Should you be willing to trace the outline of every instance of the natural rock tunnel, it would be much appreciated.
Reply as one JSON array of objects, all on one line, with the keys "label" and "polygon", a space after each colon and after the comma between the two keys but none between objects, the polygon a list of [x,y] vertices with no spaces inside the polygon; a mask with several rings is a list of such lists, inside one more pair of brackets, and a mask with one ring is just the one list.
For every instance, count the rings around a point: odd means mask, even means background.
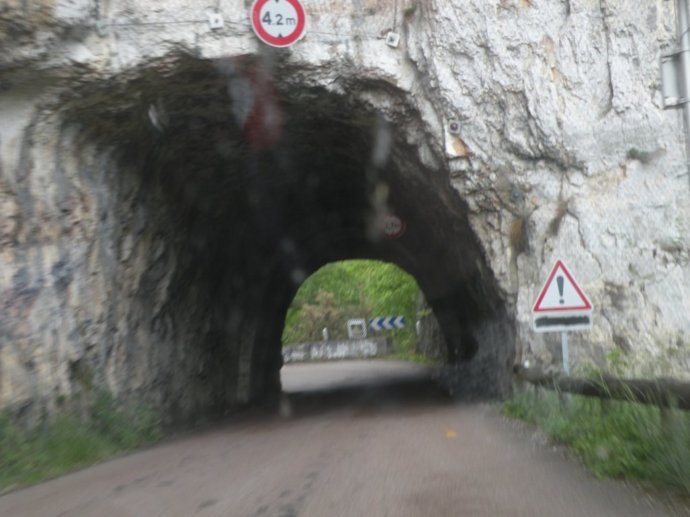
[{"label": "natural rock tunnel", "polygon": [[[531,305],[556,259],[565,259],[595,307],[592,332],[573,334],[571,352],[577,369],[605,368],[607,353],[620,348],[634,368],[655,365],[661,375],[687,377],[689,335],[688,184],[681,124],[675,112],[662,110],[658,65],[660,53],[675,45],[676,21],[673,1],[640,7],[621,0],[588,2],[486,0],[416,2],[416,10],[403,10],[393,1],[308,2],[308,35],[290,49],[270,50],[256,39],[247,19],[250,0],[228,0],[218,4],[225,26],[211,27],[209,5],[192,1],[165,7],[137,0],[12,2],[0,8],[0,137],[0,409],[34,417],[54,411],[58,402],[104,384],[122,399],[145,400],[177,419],[265,396],[277,390],[278,335],[284,309],[300,280],[325,261],[368,256],[394,262],[413,274],[432,303],[452,352],[448,378],[471,392],[505,392],[509,362],[527,360],[547,369],[560,368],[558,336],[531,331]],[[404,237],[391,241],[379,238],[380,215],[395,211],[409,225]],[[392,28],[400,37],[397,47],[386,42]]]},{"label": "natural rock tunnel", "polygon": [[[276,78],[293,76],[287,64],[248,56],[218,63],[180,56],[136,70],[114,81],[87,83],[62,98],[60,107],[35,122],[35,131],[56,135],[52,202],[61,215],[61,228],[16,226],[16,239],[41,239],[40,235],[57,231],[60,245],[51,268],[55,291],[63,291],[66,308],[53,307],[72,322],[51,332],[64,332],[75,349],[67,359],[70,389],[96,380],[114,388],[124,398],[145,399],[177,420],[247,402],[270,399],[280,393],[281,335],[286,311],[302,280],[328,262],[353,258],[371,258],[393,262],[414,275],[436,315],[448,345],[448,379],[454,391],[490,396],[503,395],[510,389],[509,370],[514,357],[514,330],[494,279],[468,221],[466,205],[451,186],[447,171],[431,168],[420,161],[420,148],[433,155],[433,145],[408,137],[419,120],[404,94],[385,84],[354,80],[346,94]],[[397,241],[383,238],[380,218],[392,211],[407,223],[406,233]],[[21,207],[19,212],[32,212],[29,178]],[[32,284],[27,272],[14,275],[19,290]]]}]

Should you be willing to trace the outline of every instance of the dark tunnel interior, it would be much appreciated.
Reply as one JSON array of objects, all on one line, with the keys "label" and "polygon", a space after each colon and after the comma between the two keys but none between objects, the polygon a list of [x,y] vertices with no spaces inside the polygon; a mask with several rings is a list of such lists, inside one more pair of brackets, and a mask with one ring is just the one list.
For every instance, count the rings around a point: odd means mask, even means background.
[{"label": "dark tunnel interior", "polygon": [[[125,259],[111,260],[114,310],[127,314],[126,356],[145,356],[148,364],[155,364],[145,385],[131,389],[158,393],[156,403],[166,409],[172,419],[274,397],[280,392],[281,336],[286,311],[302,281],[326,263],[345,259],[368,258],[392,262],[414,276],[436,315],[448,347],[448,372],[455,391],[500,396],[509,391],[514,342],[507,310],[468,217],[467,207],[451,185],[447,169],[431,170],[419,159],[419,143],[408,137],[406,130],[422,123],[406,101],[406,94],[382,83],[352,82],[344,94],[301,83],[299,74],[285,63],[246,56],[220,63],[179,56],[105,83],[93,81],[66,95],[60,109],[64,126],[73,128],[73,145],[82,153],[78,174],[95,190],[104,245],[102,256],[117,255],[126,241],[132,249]],[[394,213],[407,224],[404,236],[394,240],[384,238],[381,221],[386,213]],[[372,91],[391,99],[388,109],[377,109],[361,94]],[[116,373],[126,382],[130,361]],[[103,370],[106,358],[94,358],[94,367]]]}]

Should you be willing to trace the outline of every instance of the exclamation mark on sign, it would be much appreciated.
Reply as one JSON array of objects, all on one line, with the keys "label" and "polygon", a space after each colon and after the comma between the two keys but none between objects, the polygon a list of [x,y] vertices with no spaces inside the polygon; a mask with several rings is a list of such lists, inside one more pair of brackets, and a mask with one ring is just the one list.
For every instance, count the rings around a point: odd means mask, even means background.
[{"label": "exclamation mark on sign", "polygon": [[559,293],[560,299],[559,301],[562,306],[564,303],[563,293],[564,287],[564,277],[560,275],[556,277]]}]

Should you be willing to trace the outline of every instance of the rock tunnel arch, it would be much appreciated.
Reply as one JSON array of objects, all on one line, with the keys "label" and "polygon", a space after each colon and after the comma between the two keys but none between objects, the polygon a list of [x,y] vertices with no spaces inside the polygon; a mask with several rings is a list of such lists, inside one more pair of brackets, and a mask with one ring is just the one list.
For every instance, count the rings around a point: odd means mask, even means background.
[{"label": "rock tunnel arch", "polygon": [[[52,199],[67,221],[76,210],[93,219],[92,233],[64,234],[75,241],[60,252],[79,255],[83,269],[80,290],[100,292],[102,307],[84,308],[93,336],[80,362],[123,397],[143,398],[164,410],[171,421],[274,396],[279,391],[280,341],[285,313],[302,280],[328,262],[360,258],[392,262],[415,277],[433,309],[450,350],[446,379],[454,391],[500,397],[511,389],[509,373],[514,354],[514,325],[469,221],[467,207],[451,185],[439,145],[430,140],[405,93],[386,83],[351,78],[336,92],[308,82],[286,63],[244,56],[218,63],[179,55],[107,80],[86,81],[78,90],[65,92],[57,113],[36,122],[35,127],[53,125],[58,153],[72,158],[56,167],[57,186]],[[256,115],[239,101],[246,94],[260,98],[273,123],[249,133],[240,123]],[[381,238],[380,219],[390,211],[407,221],[405,236],[396,240]],[[257,88],[256,78],[265,72],[264,66],[272,71]]]}]

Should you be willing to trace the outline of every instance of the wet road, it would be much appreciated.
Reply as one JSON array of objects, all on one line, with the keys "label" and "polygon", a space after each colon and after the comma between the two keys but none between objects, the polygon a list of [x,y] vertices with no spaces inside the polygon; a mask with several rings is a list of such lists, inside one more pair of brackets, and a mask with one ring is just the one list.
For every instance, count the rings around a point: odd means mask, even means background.
[{"label": "wet road", "polygon": [[533,430],[502,417],[493,406],[454,404],[434,388],[424,367],[384,361],[295,365],[284,368],[284,388],[291,393],[282,410],[283,416],[257,415],[193,434],[37,486],[0,497],[0,516],[205,516],[308,517],[353,516],[657,516],[677,514],[639,491],[616,482],[595,480],[574,461],[566,459],[562,452],[546,445]]}]

